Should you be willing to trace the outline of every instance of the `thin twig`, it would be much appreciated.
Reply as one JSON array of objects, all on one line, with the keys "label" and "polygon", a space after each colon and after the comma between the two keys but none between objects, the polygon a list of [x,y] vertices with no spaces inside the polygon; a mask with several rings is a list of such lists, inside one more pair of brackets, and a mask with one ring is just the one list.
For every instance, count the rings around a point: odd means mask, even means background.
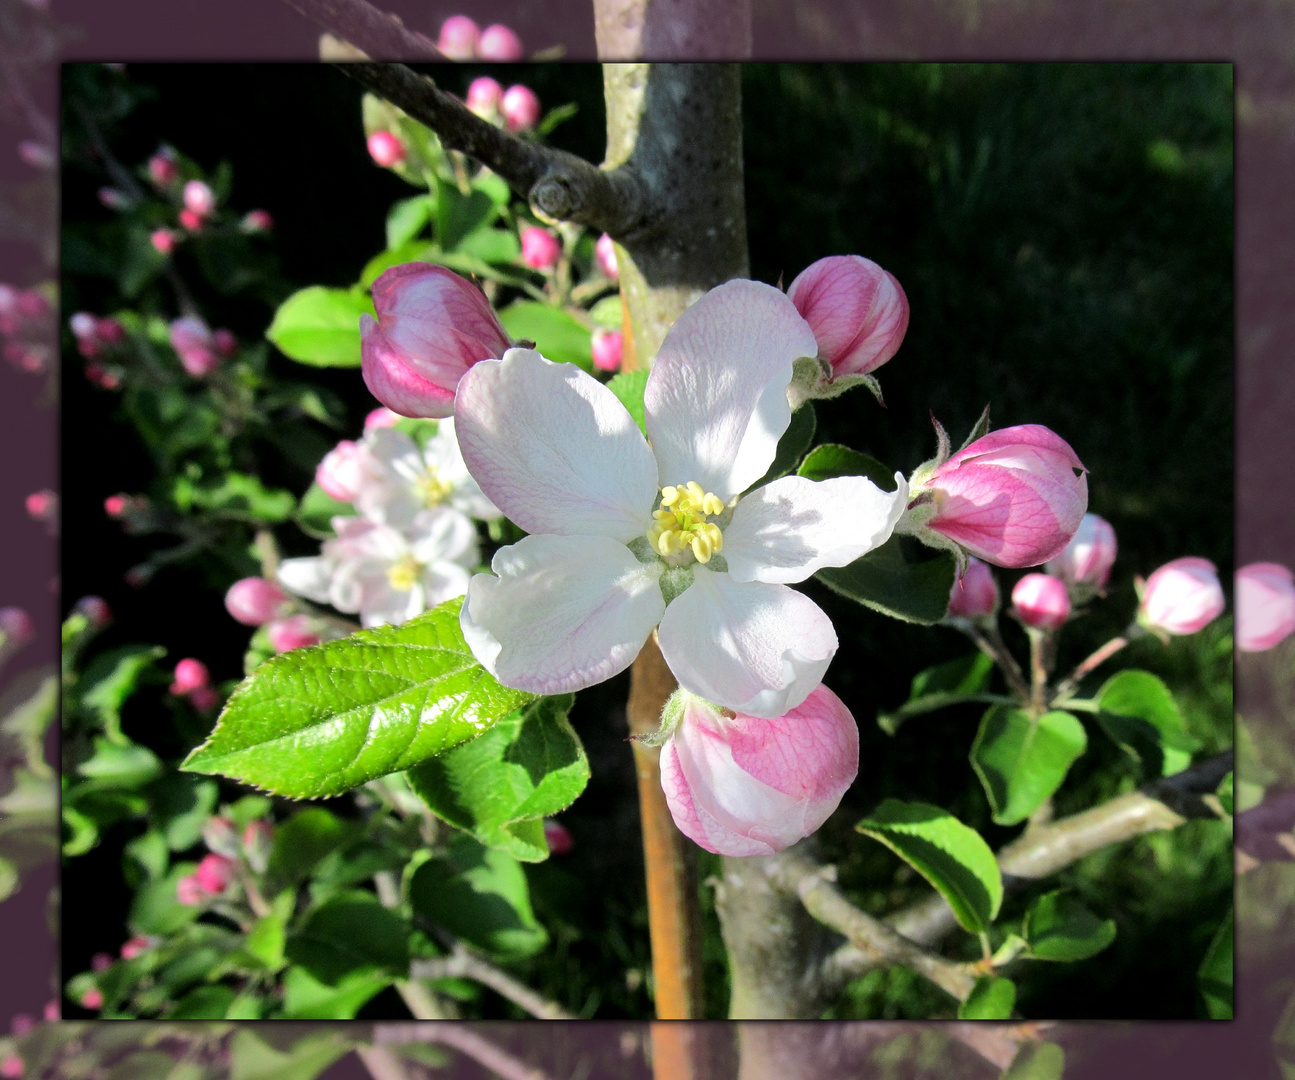
[{"label": "thin twig", "polygon": [[480,956],[461,942],[452,941],[450,955],[446,957],[416,961],[411,966],[411,976],[416,979],[433,979],[453,977],[469,978],[488,987],[536,1018],[548,1020],[573,1020],[577,1017]]},{"label": "thin twig", "polygon": [[374,59],[414,61],[443,61],[447,59],[427,37],[404,27],[399,19],[362,0],[284,0],[292,7],[331,34],[344,40]]},{"label": "thin twig", "polygon": [[549,1080],[549,1076],[541,1069],[527,1064],[478,1033],[472,1026],[459,1022],[438,1021],[419,1024],[379,1024],[374,1026],[373,1041],[375,1047],[396,1046],[422,1042],[440,1043],[457,1049],[505,1080]]},{"label": "thin twig", "polygon": [[959,619],[954,624],[972,639],[975,644],[999,666],[1011,690],[1015,693],[1022,703],[1028,702],[1030,698],[1030,691],[1020,667],[1004,643],[995,618],[988,628],[988,635],[982,634],[976,624],[969,620]]},{"label": "thin twig", "polygon": [[1079,664],[1055,689],[1052,700],[1054,704],[1062,704],[1077,691],[1079,684],[1086,675],[1124,648],[1130,641],[1129,637],[1121,635],[1107,642]]}]

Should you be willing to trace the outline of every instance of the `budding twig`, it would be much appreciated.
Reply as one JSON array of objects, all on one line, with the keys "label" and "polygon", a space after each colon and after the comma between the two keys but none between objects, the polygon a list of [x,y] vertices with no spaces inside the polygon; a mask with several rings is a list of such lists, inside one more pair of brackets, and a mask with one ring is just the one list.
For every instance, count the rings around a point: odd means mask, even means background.
[{"label": "budding twig", "polygon": [[1129,642],[1131,638],[1122,635],[1107,642],[1079,664],[1056,688],[1053,695],[1053,704],[1061,704],[1076,692],[1079,684],[1086,675],[1124,648]]},{"label": "budding twig", "polygon": [[365,0],[284,0],[293,8],[333,35],[342,39],[375,59],[445,61],[445,57],[428,38],[405,28],[398,18],[379,9]]}]

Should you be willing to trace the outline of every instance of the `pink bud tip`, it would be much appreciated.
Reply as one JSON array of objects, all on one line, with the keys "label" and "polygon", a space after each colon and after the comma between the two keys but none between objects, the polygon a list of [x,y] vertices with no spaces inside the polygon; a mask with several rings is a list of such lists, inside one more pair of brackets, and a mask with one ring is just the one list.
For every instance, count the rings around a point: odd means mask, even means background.
[{"label": "pink bud tip", "polygon": [[1046,570],[1071,586],[1077,585],[1100,589],[1106,587],[1117,552],[1116,533],[1108,521],[1094,514],[1085,514],[1074,536],[1060,555],[1047,563]]},{"label": "pink bud tip", "polygon": [[97,337],[97,331],[98,321],[95,316],[87,312],[76,312],[69,319],[69,327],[74,336],[80,340],[93,339]]},{"label": "pink bud tip", "polygon": [[174,682],[171,689],[172,693],[185,694],[210,684],[209,672],[205,664],[194,658],[185,658],[177,663],[174,673]]},{"label": "pink bud tip", "polygon": [[101,628],[107,625],[112,619],[111,609],[105,600],[100,596],[89,595],[82,598],[75,603],[74,610],[84,616],[93,628]]},{"label": "pink bud tip", "polygon": [[125,960],[131,960],[141,955],[153,945],[149,938],[141,936],[135,936],[126,941],[122,946],[120,952],[121,958]]},{"label": "pink bud tip", "polygon": [[729,716],[693,698],[687,700],[680,722],[661,751],[661,779],[668,806],[678,829],[708,851],[731,856],[767,855],[782,850],[817,830],[835,809],[858,772],[859,735],[854,718],[837,696],[821,684],[797,707],[778,719],[765,719],[739,714]]},{"label": "pink bud tip", "polygon": [[25,1064],[22,1058],[14,1054],[6,1054],[0,1061],[0,1076],[9,1080],[16,1080],[24,1075],[25,1069]]},{"label": "pink bud tip", "polygon": [[449,59],[462,61],[474,58],[481,33],[477,23],[465,15],[452,15],[442,24],[437,42],[437,48]]},{"label": "pink bud tip", "polygon": [[218,815],[207,818],[202,831],[203,841],[211,852],[228,857],[236,856],[240,848],[236,828],[231,819]]},{"label": "pink bud tip", "polygon": [[189,700],[191,705],[200,712],[211,712],[219,706],[222,699],[218,690],[211,686],[195,688],[189,694]]},{"label": "pink bud tip", "polygon": [[573,839],[569,831],[562,825],[555,821],[546,819],[543,824],[545,837],[550,853],[557,855],[562,855],[571,851],[574,845]]},{"label": "pink bud tip", "polygon": [[36,168],[51,169],[56,165],[56,160],[52,150],[34,140],[24,140],[18,144],[18,156],[25,163]]},{"label": "pink bud tip", "polygon": [[10,1028],[11,1033],[15,1038],[20,1038],[28,1034],[35,1029],[37,1023],[35,1019],[32,1015],[25,1013],[19,1013],[14,1015],[11,1021]]},{"label": "pink bud tip", "polygon": [[1139,619],[1172,635],[1190,635],[1202,629],[1223,611],[1225,602],[1214,564],[1205,558],[1184,557],[1172,561],[1154,571],[1146,581],[1139,610]]},{"label": "pink bud tip", "polygon": [[398,138],[392,133],[385,131],[378,131],[369,136],[367,143],[368,151],[375,162],[382,167],[390,168],[405,158],[406,154],[404,147]]},{"label": "pink bud tip", "polygon": [[168,255],[173,251],[176,241],[175,234],[169,229],[158,229],[151,234],[150,241],[155,250],[164,255]]},{"label": "pink bud tip", "polygon": [[816,261],[794,279],[786,294],[813,330],[821,358],[831,365],[834,376],[869,373],[888,361],[899,349],[909,322],[909,305],[905,294],[895,277],[873,262],[860,256],[833,256]]},{"label": "pink bud tip", "polygon": [[1290,569],[1277,563],[1253,563],[1237,570],[1235,581],[1236,642],[1239,651],[1254,652],[1270,650],[1295,631],[1295,580]]},{"label": "pink bud tip", "polygon": [[513,131],[531,130],[540,120],[541,107],[538,96],[529,87],[518,84],[508,88],[502,96],[501,109],[507,128]]},{"label": "pink bud tip", "polygon": [[1065,583],[1046,574],[1032,573],[1020,578],[1012,592],[1013,612],[1025,625],[1040,629],[1054,629],[1064,624],[1069,617],[1070,603]]},{"label": "pink bud tip", "polygon": [[183,191],[183,200],[185,208],[200,218],[205,218],[214,212],[216,204],[216,197],[210,186],[199,180],[191,180],[185,184]]},{"label": "pink bud tip", "polygon": [[197,316],[186,316],[172,322],[170,326],[170,340],[186,372],[193,377],[200,378],[210,374],[218,368],[220,363],[211,331],[205,322]]},{"label": "pink bud tip", "polygon": [[314,620],[304,613],[270,622],[267,626],[267,633],[271,646],[277,654],[318,644],[321,639]]},{"label": "pink bud tip", "polygon": [[618,279],[619,273],[613,240],[608,234],[603,233],[595,245],[595,256],[598,266],[607,277],[613,280]]},{"label": "pink bud tip", "polygon": [[481,33],[476,49],[478,59],[500,62],[518,61],[524,58],[524,50],[521,40],[513,30],[501,24],[494,24],[485,28]]},{"label": "pink bud tip", "polygon": [[96,988],[92,988],[84,993],[81,999],[82,1006],[89,1010],[97,1010],[101,1009],[104,1003],[104,997],[101,991]]},{"label": "pink bud tip", "polygon": [[132,501],[129,495],[117,494],[105,498],[104,507],[106,513],[110,518],[119,519],[125,515],[130,507]]},{"label": "pink bud tip", "polygon": [[23,647],[35,637],[35,625],[29,613],[23,608],[16,606],[7,606],[0,609],[0,634],[4,634],[5,643],[12,648]]},{"label": "pink bud tip", "polygon": [[351,440],[343,440],[322,459],[316,470],[315,478],[320,487],[332,498],[345,502],[352,502],[356,497],[364,478],[366,453],[361,444]]},{"label": "pink bud tip", "polygon": [[240,230],[249,233],[260,233],[270,231],[273,227],[273,219],[267,211],[260,209],[247,212],[240,224]]},{"label": "pink bud tip", "polygon": [[275,618],[288,599],[287,594],[275,583],[260,577],[250,577],[236,581],[225,594],[225,606],[232,617],[239,622],[251,626],[259,626]]},{"label": "pink bud tip", "polygon": [[96,333],[99,339],[110,344],[117,344],[124,340],[126,335],[125,329],[119,321],[110,317],[97,320],[96,326]]},{"label": "pink bud tip", "polygon": [[619,370],[622,361],[623,345],[622,334],[618,331],[599,330],[593,332],[591,345],[593,364],[600,370],[612,372]]},{"label": "pink bud tip", "polygon": [[950,617],[974,619],[992,615],[998,608],[1000,596],[997,582],[989,566],[971,556],[966,570],[955,583],[951,591],[948,613]]},{"label": "pink bud tip", "polygon": [[191,209],[186,208],[179,211],[178,218],[181,225],[190,232],[197,232],[201,230],[203,223],[203,217]]},{"label": "pink bud tip", "polygon": [[489,118],[498,111],[504,91],[501,85],[492,78],[483,76],[476,79],[470,84],[467,92],[466,103],[469,109],[479,115]]},{"label": "pink bud tip", "polygon": [[114,963],[114,959],[110,954],[101,952],[93,955],[91,962],[91,970],[95,973],[102,973],[112,967]]},{"label": "pink bud tip", "polygon": [[61,1004],[56,998],[46,1003],[43,1012],[43,1017],[46,1022],[53,1022],[61,1019]]},{"label": "pink bud tip", "polygon": [[227,889],[233,880],[236,864],[232,859],[215,853],[209,853],[200,862],[194,874],[199,890],[210,895],[219,895]]},{"label": "pink bud tip", "polygon": [[249,823],[244,830],[242,839],[244,855],[250,868],[257,873],[263,873],[267,868],[273,844],[274,831],[271,822],[264,820],[256,820]]},{"label": "pink bud tip", "polygon": [[364,428],[366,432],[377,429],[393,427],[402,419],[400,415],[381,405],[367,414],[364,423]]},{"label": "pink bud tip", "polygon": [[558,260],[561,249],[559,242],[549,231],[536,226],[527,226],[520,233],[522,261],[532,269],[546,269],[552,267]]},{"label": "pink bud tip", "polygon": [[212,343],[218,354],[229,358],[238,352],[238,341],[236,337],[230,330],[222,328],[214,331],[212,335]]},{"label": "pink bud tip", "polygon": [[151,180],[159,187],[166,187],[175,181],[179,174],[178,168],[169,150],[160,150],[148,160],[147,167]]},{"label": "pink bud tip", "polygon": [[51,490],[45,489],[26,496],[25,504],[27,512],[34,519],[48,521],[55,519],[58,512],[58,496]]},{"label": "pink bud tip", "polygon": [[186,906],[197,906],[205,901],[205,893],[199,884],[197,874],[191,874],[181,878],[177,882],[177,899],[180,904]]}]

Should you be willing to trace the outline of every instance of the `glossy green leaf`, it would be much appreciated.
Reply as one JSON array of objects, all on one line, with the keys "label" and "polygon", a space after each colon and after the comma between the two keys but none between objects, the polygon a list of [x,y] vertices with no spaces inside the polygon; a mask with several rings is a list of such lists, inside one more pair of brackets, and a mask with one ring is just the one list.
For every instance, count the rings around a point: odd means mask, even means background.
[{"label": "glossy green leaf", "polygon": [[542,698],[507,717],[477,739],[431,759],[408,772],[409,783],[439,817],[475,835],[484,845],[502,848],[521,861],[537,862],[549,856],[540,820],[568,807],[585,788],[590,775],[588,762],[578,737],[566,717],[575,697],[568,695]]},{"label": "glossy green leaf", "polygon": [[788,427],[779,440],[773,461],[765,475],[747,490],[753,490],[795,471],[811,445],[817,426],[816,415],[812,403],[806,403],[792,413]]},{"label": "glossy green leaf", "polygon": [[1139,762],[1150,775],[1169,776],[1181,771],[1190,764],[1193,753],[1200,748],[1200,742],[1188,732],[1180,711],[1168,687],[1155,675],[1141,670],[1127,670],[1118,673],[1106,682],[1097,695],[1099,723],[1111,738]]},{"label": "glossy green leaf", "polygon": [[223,517],[260,523],[278,523],[287,520],[296,509],[296,498],[284,489],[267,488],[257,476],[230,471],[220,476],[218,483],[196,482],[185,476],[177,477],[172,486],[172,498],[180,510],[186,512],[197,509],[218,513]]},{"label": "glossy green leaf", "polygon": [[1025,820],[1060,787],[1071,765],[1086,750],[1087,736],[1082,724],[1072,714],[1055,710],[1035,719],[1024,710],[1013,706],[993,705],[985,713],[971,751],[971,762],[984,787],[996,824],[1009,825]]},{"label": "glossy green leaf", "polygon": [[378,776],[406,769],[478,735],[536,695],[503,687],[473,659],[459,627],[459,598],[401,625],[372,628],[341,640],[286,652],[264,663],[235,690],[208,741],[191,753],[182,766],[184,770],[220,774],[287,796],[308,798],[339,794]]},{"label": "glossy green leaf", "polygon": [[442,176],[436,176],[436,202],[434,214],[434,238],[443,251],[456,250],[465,237],[486,226],[498,215],[499,207],[486,191],[474,188],[466,194],[459,190],[456,184]]},{"label": "glossy green leaf", "polygon": [[284,952],[286,958],[323,983],[334,986],[353,972],[381,971],[393,977],[405,977],[409,964],[408,939],[412,928],[400,914],[384,907],[374,894],[361,890],[348,890],[334,895],[310,912],[301,927],[288,938]]},{"label": "glossy green leaf", "polygon": [[859,831],[883,843],[912,866],[936,888],[949,904],[960,925],[969,932],[978,933],[987,929],[997,915],[1003,896],[1002,877],[992,850],[979,834],[939,807],[927,804],[887,799],[871,815],[856,826]]},{"label": "glossy green leaf", "polygon": [[644,397],[648,375],[647,369],[638,369],[633,371],[619,373],[606,384],[608,388],[626,408],[646,438]]},{"label": "glossy green leaf", "polygon": [[1028,944],[1030,957],[1041,960],[1078,961],[1095,955],[1109,946],[1116,936],[1116,924],[1112,919],[1102,920],[1085,906],[1073,893],[1063,889],[1050,892],[1038,897],[1027,911],[1022,932]]},{"label": "glossy green leaf", "polygon": [[[224,1019],[237,994],[232,988],[223,985],[195,987],[181,998],[174,1009],[168,1016],[168,1020],[209,1020]],[[132,1071],[128,1075],[133,1078],[139,1075]],[[168,1055],[167,1060],[169,1066],[172,1062]]]},{"label": "glossy green leaf", "polygon": [[[284,1019],[331,1019],[350,1020],[371,999],[392,983],[392,976],[377,971],[355,972],[346,976],[333,986],[320,982],[301,967],[289,967],[284,976]],[[279,1080],[280,1072],[264,1072],[251,1075]]]},{"label": "glossy green leaf", "polygon": [[895,492],[894,471],[872,456],[839,444],[823,444],[810,451],[798,468],[798,475],[817,481],[850,475],[864,475],[884,491]]},{"label": "glossy green leaf", "polygon": [[935,552],[906,536],[892,536],[886,543],[844,567],[821,569],[815,576],[834,591],[883,614],[905,621],[928,625],[941,621],[947,613],[949,597],[956,577],[956,565],[953,556],[946,552]]},{"label": "glossy green leaf", "polygon": [[300,362],[321,367],[359,367],[361,360],[360,315],[375,315],[372,299],[364,292],[320,286],[312,286],[291,295],[278,309],[266,335],[285,355]]},{"label": "glossy green leaf", "polygon": [[970,655],[924,669],[913,677],[908,701],[896,711],[878,714],[877,721],[882,730],[893,735],[905,721],[915,716],[970,700],[974,700],[988,688],[994,665],[993,660],[985,653],[977,652]]},{"label": "glossy green leaf", "polygon": [[396,202],[389,211],[386,222],[386,244],[388,249],[396,248],[417,237],[431,219],[434,209],[434,201],[429,195],[421,195]]},{"label": "glossy green leaf", "polygon": [[513,263],[520,257],[521,251],[520,243],[515,233],[492,227],[486,227],[477,229],[463,238],[456,249],[460,252],[477,257],[488,263]]},{"label": "glossy green leaf", "polygon": [[293,814],[290,818],[276,826],[267,870],[271,884],[280,885],[294,883],[307,877],[321,860],[355,840],[360,834],[362,826],[355,821],[344,821],[323,807],[307,807]]},{"label": "glossy green leaf", "polygon": [[1056,1043],[1036,1041],[1022,1043],[1010,1065],[1002,1075],[1000,1080],[1062,1080],[1065,1067],[1065,1056],[1064,1049]]},{"label": "glossy green leaf", "polygon": [[120,733],[121,711],[126,701],[139,687],[140,681],[151,665],[166,655],[166,649],[160,646],[128,645],[110,651],[94,658],[87,667],[79,682],[79,704],[81,709],[90,711],[112,740],[120,741],[122,737]]},{"label": "glossy green leaf", "polygon": [[986,976],[978,979],[968,999],[959,1006],[958,1013],[959,1019],[993,1020],[1005,1020],[1010,1018],[1015,1004],[1016,992],[1015,984],[1009,979],[997,976]]},{"label": "glossy green leaf", "polygon": [[1233,969],[1234,963],[1233,914],[1230,910],[1216,932],[1197,973],[1198,986],[1205,1003],[1206,1011],[1210,1019],[1233,1019]]},{"label": "glossy green leaf", "polygon": [[77,767],[77,773],[88,779],[88,783],[77,786],[77,792],[82,793],[91,789],[114,788],[136,789],[163,775],[163,766],[159,758],[148,748],[136,744],[120,745],[99,737],[94,743],[95,751],[92,757]]},{"label": "glossy green leaf", "polygon": [[513,340],[526,339],[536,342],[536,350],[551,361],[573,363],[588,372],[592,371],[591,331],[563,309],[532,301],[518,301],[499,311],[500,322]]}]

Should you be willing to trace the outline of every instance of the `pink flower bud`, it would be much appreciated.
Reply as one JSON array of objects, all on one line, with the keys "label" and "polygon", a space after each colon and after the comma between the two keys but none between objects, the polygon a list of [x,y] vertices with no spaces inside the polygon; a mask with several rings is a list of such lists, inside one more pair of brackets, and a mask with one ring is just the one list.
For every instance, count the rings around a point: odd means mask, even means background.
[{"label": "pink flower bud", "polygon": [[730,717],[695,698],[687,698],[680,722],[661,750],[661,778],[668,805],[678,829],[708,851],[731,856],[766,855],[779,851],[814,832],[835,809],[858,772],[859,737],[854,718],[837,696],[821,684],[795,709],[775,720],[738,714]]},{"label": "pink flower bud", "polygon": [[25,1069],[25,1062],[20,1056],[10,1053],[0,1059],[0,1076],[9,1080],[16,1080],[24,1075]]},{"label": "pink flower bud", "polygon": [[484,76],[476,79],[470,84],[467,92],[466,103],[469,109],[478,115],[488,118],[494,115],[499,109],[504,92],[502,86],[492,78]]},{"label": "pink flower bud", "polygon": [[501,103],[501,109],[507,128],[512,131],[530,130],[539,122],[541,111],[540,102],[536,94],[529,88],[523,85],[518,84],[510,87],[504,92]]},{"label": "pink flower bud", "polygon": [[93,955],[91,959],[91,970],[95,973],[101,973],[111,968],[114,963],[114,959],[111,955],[101,952]]},{"label": "pink flower bud", "polygon": [[405,158],[406,154],[404,146],[394,134],[386,131],[378,131],[368,137],[367,146],[370,155],[377,164],[385,168],[390,168]]},{"label": "pink flower bud", "polygon": [[92,988],[84,993],[81,999],[81,1003],[83,1007],[89,1010],[97,1010],[101,1009],[104,1003],[104,997],[101,991],[96,988]]},{"label": "pink flower bud", "polygon": [[106,498],[104,502],[105,513],[111,518],[116,519],[123,518],[132,507],[133,500],[126,494],[119,493]]},{"label": "pink flower bud", "polygon": [[35,625],[29,613],[23,608],[16,606],[0,607],[0,640],[11,649],[21,648],[30,642],[35,636]]},{"label": "pink flower bud", "polygon": [[203,686],[189,692],[189,700],[191,705],[200,712],[210,712],[218,707],[222,699],[218,690],[211,686]]},{"label": "pink flower bud", "polygon": [[61,1004],[57,999],[53,999],[46,1003],[43,1012],[43,1017],[46,1022],[53,1022],[61,1019]]},{"label": "pink flower bud", "polygon": [[105,186],[99,188],[97,194],[99,202],[106,208],[114,210],[121,210],[129,205],[129,201],[123,193],[111,187]]},{"label": "pink flower bud", "polygon": [[202,832],[203,841],[211,852],[228,857],[237,857],[240,848],[238,833],[232,819],[214,814],[205,821]]},{"label": "pink flower bud", "polygon": [[11,1018],[10,1031],[15,1038],[21,1038],[28,1034],[35,1029],[37,1022],[32,1015],[25,1013],[18,1013]]},{"label": "pink flower bud", "polygon": [[597,264],[605,276],[613,280],[618,279],[619,273],[613,240],[608,234],[603,233],[595,245],[595,256]]},{"label": "pink flower bud", "polygon": [[403,418],[384,406],[380,406],[367,414],[364,423],[364,428],[366,432],[377,429],[392,427]]},{"label": "pink flower bud", "polygon": [[199,888],[205,893],[211,895],[219,895],[226,891],[233,880],[236,864],[231,858],[215,853],[209,853],[200,862],[194,875]]},{"label": "pink flower bud", "polygon": [[1113,527],[1104,519],[1094,514],[1085,514],[1074,536],[1061,554],[1046,564],[1047,572],[1059,578],[1071,586],[1080,585],[1101,589],[1107,584],[1117,550],[1116,536]]},{"label": "pink flower bud", "polygon": [[202,218],[206,218],[214,212],[216,205],[216,197],[210,186],[199,180],[191,180],[186,183],[183,190],[183,201],[186,209]]},{"label": "pink flower bud", "polygon": [[535,269],[546,269],[552,267],[558,260],[561,249],[559,241],[548,231],[538,226],[528,226],[520,232],[522,261],[528,266]]},{"label": "pink flower bud", "polygon": [[99,342],[93,338],[80,338],[77,343],[78,352],[84,357],[88,359],[94,358],[99,354],[100,348]]},{"label": "pink flower bud", "polygon": [[107,625],[113,618],[108,604],[102,597],[90,595],[81,598],[74,606],[74,610],[84,616],[93,628],[99,629]]},{"label": "pink flower bud", "polygon": [[210,676],[206,665],[194,658],[185,658],[177,663],[174,673],[174,680],[170,689],[173,694],[186,694],[196,689],[210,684]]},{"label": "pink flower bud", "polygon": [[786,294],[815,333],[820,358],[830,363],[834,376],[870,373],[890,359],[899,348],[909,323],[909,305],[905,294],[895,277],[873,262],[860,256],[831,256],[815,262],[794,279]]},{"label": "pink flower bud", "polygon": [[99,339],[105,343],[116,344],[124,340],[126,335],[125,329],[119,321],[111,317],[96,320],[96,333]]},{"label": "pink flower bud", "polygon": [[1186,635],[1198,632],[1223,611],[1225,602],[1214,564],[1205,558],[1184,557],[1169,562],[1152,573],[1145,583],[1138,615],[1140,621],[1174,635]]},{"label": "pink flower bud", "polygon": [[500,358],[512,344],[479,288],[444,267],[413,261],[384,271],[372,287],[377,319],[361,315],[362,374],[367,387],[379,401],[402,416],[439,418],[452,415],[454,394],[459,381],[468,368],[482,359]]},{"label": "pink flower bud", "polygon": [[436,46],[449,59],[462,61],[474,59],[481,34],[480,29],[474,20],[464,15],[452,15],[442,24]]},{"label": "pink flower bud", "polygon": [[267,625],[267,633],[271,646],[277,654],[318,644],[321,639],[314,620],[304,614],[298,614],[282,619],[274,620]]},{"label": "pink flower bud", "polygon": [[56,159],[52,150],[40,143],[33,140],[23,140],[18,145],[18,156],[26,164],[35,168],[52,169],[56,163]]},{"label": "pink flower bud", "polygon": [[150,178],[157,187],[166,187],[178,179],[179,171],[171,151],[167,148],[161,148],[146,162]]},{"label": "pink flower bud", "polygon": [[287,594],[275,583],[261,577],[250,577],[236,581],[225,594],[225,605],[232,618],[245,625],[258,626],[273,619],[288,600]]},{"label": "pink flower bud", "polygon": [[219,362],[211,331],[202,319],[195,316],[186,316],[172,322],[170,326],[170,341],[187,373],[197,379],[210,374],[218,368]]},{"label": "pink flower bud", "polygon": [[623,350],[623,340],[621,332],[598,329],[593,332],[591,345],[593,364],[600,370],[614,372],[620,369]]},{"label": "pink flower bud", "polygon": [[1253,563],[1237,570],[1235,580],[1236,643],[1239,651],[1256,652],[1270,650],[1295,631],[1295,580],[1290,569],[1277,563]]},{"label": "pink flower bud", "polygon": [[212,335],[212,343],[217,353],[226,357],[230,357],[236,354],[238,350],[238,342],[236,337],[230,330],[222,328],[214,331]]},{"label": "pink flower bud", "polygon": [[994,431],[958,452],[937,468],[922,487],[935,493],[936,514],[927,523],[930,528],[955,541],[967,551],[992,564],[1012,568],[1036,566],[1060,554],[1078,529],[1087,505],[1087,486],[1084,467],[1069,444],[1041,425],[1023,425]]},{"label": "pink flower bud", "polygon": [[321,460],[315,474],[316,482],[332,498],[345,502],[351,502],[356,498],[364,478],[363,463],[366,455],[362,446],[355,441],[343,440]]},{"label": "pink flower bud", "polygon": [[26,496],[25,507],[28,513],[33,519],[49,523],[57,521],[59,508],[58,497],[52,490],[45,489]]},{"label": "pink flower bud", "polygon": [[69,327],[74,336],[79,340],[94,340],[97,336],[98,321],[95,316],[87,312],[76,312],[69,319]]},{"label": "pink flower bud", "polygon": [[562,855],[571,851],[574,845],[573,839],[569,831],[562,824],[550,819],[544,819],[543,827],[546,840],[550,853],[556,855]]},{"label": "pink flower bud", "polygon": [[130,960],[136,958],[152,947],[152,942],[148,937],[136,936],[127,940],[121,947],[120,955],[123,960]]},{"label": "pink flower bud", "polygon": [[177,899],[180,904],[186,906],[196,906],[202,904],[206,898],[204,891],[200,885],[196,873],[180,878],[177,882]]},{"label": "pink flower bud", "polygon": [[249,823],[244,830],[242,839],[243,851],[249,866],[255,873],[263,873],[267,867],[273,843],[273,826],[269,821],[257,819]]},{"label": "pink flower bud", "polygon": [[1000,599],[999,588],[990,566],[971,556],[966,570],[955,583],[951,591],[948,613],[950,617],[973,619],[991,615],[997,610]]},{"label": "pink flower bud", "polygon": [[189,208],[185,208],[179,211],[178,218],[181,225],[190,232],[197,232],[201,230],[203,223],[203,217]]},{"label": "pink flower bud", "polygon": [[1064,624],[1070,615],[1070,600],[1065,584],[1059,579],[1043,573],[1030,573],[1021,578],[1012,591],[1013,612],[1019,620],[1027,626],[1039,629],[1054,629]]},{"label": "pink flower bud", "polygon": [[164,255],[169,255],[174,249],[176,238],[174,232],[168,229],[158,229],[151,234],[150,241],[155,250]]},{"label": "pink flower bud", "polygon": [[476,48],[476,55],[479,59],[500,62],[518,61],[524,58],[524,50],[521,40],[513,30],[501,24],[494,24],[485,28],[481,33]]},{"label": "pink flower bud", "polygon": [[270,231],[273,227],[273,220],[270,214],[262,209],[256,209],[247,213],[240,222],[240,230],[246,233],[261,233]]}]

